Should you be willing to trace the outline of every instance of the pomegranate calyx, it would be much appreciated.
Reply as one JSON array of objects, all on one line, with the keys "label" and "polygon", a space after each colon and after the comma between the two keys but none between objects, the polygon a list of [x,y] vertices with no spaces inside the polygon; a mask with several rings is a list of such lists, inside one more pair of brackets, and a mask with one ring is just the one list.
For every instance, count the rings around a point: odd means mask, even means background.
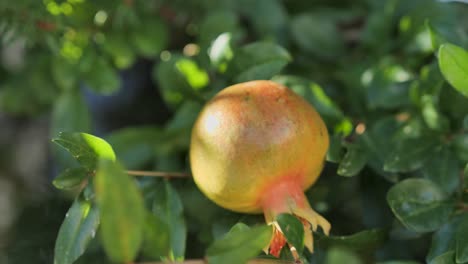
[{"label": "pomegranate calyx", "polygon": [[332,225],[323,217],[312,209],[303,192],[298,183],[294,181],[285,180],[277,183],[269,188],[264,194],[261,201],[264,212],[265,219],[267,223],[273,225],[273,235],[269,247],[269,253],[274,256],[278,257],[282,248],[287,242],[284,235],[276,221],[276,217],[283,213],[288,213],[294,215],[303,223],[304,231],[304,245],[310,252],[314,252],[313,245],[313,235],[312,231],[317,231],[319,225],[327,237]]}]

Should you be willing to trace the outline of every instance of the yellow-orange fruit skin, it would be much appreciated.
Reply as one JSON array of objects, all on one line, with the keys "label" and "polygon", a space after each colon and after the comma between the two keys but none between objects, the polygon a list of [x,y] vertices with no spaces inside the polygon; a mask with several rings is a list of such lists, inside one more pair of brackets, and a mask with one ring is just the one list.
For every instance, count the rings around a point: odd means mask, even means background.
[{"label": "yellow-orange fruit skin", "polygon": [[220,206],[234,211],[248,213],[258,213],[263,211],[264,204],[263,195],[280,183],[285,182],[299,185],[302,190],[309,188],[317,179],[322,169],[329,142],[328,134],[325,124],[314,108],[302,98],[286,87],[271,81],[252,81],[227,87],[206,104],[195,123],[192,132],[190,151],[191,170],[196,184],[205,195]]}]

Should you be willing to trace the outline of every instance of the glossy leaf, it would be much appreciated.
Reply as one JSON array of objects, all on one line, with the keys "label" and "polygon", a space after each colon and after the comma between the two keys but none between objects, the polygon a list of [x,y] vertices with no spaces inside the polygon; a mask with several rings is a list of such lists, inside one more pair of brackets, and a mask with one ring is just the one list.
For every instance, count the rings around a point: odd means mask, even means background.
[{"label": "glossy leaf", "polygon": [[65,189],[65,190],[74,188],[78,186],[88,177],[89,173],[87,169],[80,167],[76,168],[69,168],[64,171],[58,176],[52,182],[54,186],[58,189]]},{"label": "glossy leaf", "polygon": [[439,66],[442,73],[447,81],[458,91],[466,97],[468,97],[468,84],[467,86],[468,78],[468,52],[462,48],[452,44],[447,43],[440,46],[438,55],[439,59]]},{"label": "glossy leaf", "polygon": [[91,240],[95,237],[97,229],[99,225],[99,211],[96,206],[89,201],[86,201],[78,197],[73,203],[68,211],[59,231],[55,246],[54,264],[72,264],[83,254]]},{"label": "glossy leaf", "polygon": [[347,151],[343,158],[340,162],[337,173],[342,176],[350,177],[356,175],[363,169],[366,164],[367,160],[367,153],[365,149],[358,145],[350,144],[346,145]]},{"label": "glossy leaf", "polygon": [[333,58],[343,53],[344,49],[344,42],[336,24],[332,17],[331,17],[317,13],[312,13],[308,14],[301,14],[293,18],[291,22],[291,30],[293,39],[301,49],[318,57]]},{"label": "glossy leaf", "polygon": [[285,49],[278,45],[267,42],[256,42],[242,47],[235,54],[234,58],[229,66],[231,71],[234,73],[236,82],[242,82],[260,79],[269,79],[279,72],[285,66],[291,61],[291,56]]},{"label": "glossy leaf", "polygon": [[408,228],[417,232],[428,232],[436,230],[447,221],[454,210],[454,206],[448,199],[447,195],[433,182],[425,179],[406,179],[393,186],[387,193],[387,202],[397,218]]},{"label": "glossy leaf", "polygon": [[101,157],[95,178],[95,190],[96,200],[100,210],[102,241],[103,246],[110,259],[116,262],[129,262],[135,259],[142,243],[145,217],[145,210],[142,196],[133,179],[125,174],[123,167],[117,163]]},{"label": "glossy leaf", "polygon": [[104,140],[100,138],[86,133],[68,132],[61,132],[58,137],[53,139],[52,141],[65,149],[83,166],[89,170],[93,170],[97,167],[97,163],[99,158],[104,158],[112,160],[115,160],[115,154],[111,146]]},{"label": "glossy leaf", "polygon": [[315,238],[316,237],[315,241],[318,247],[322,248],[337,247],[341,247],[348,248],[354,250],[368,252],[374,250],[384,243],[384,242],[387,237],[387,232],[381,229],[373,229],[369,230],[365,230],[348,236],[326,236],[319,233],[314,233]]},{"label": "glossy leaf", "polygon": [[433,155],[435,151],[439,150],[440,146],[437,139],[433,137],[429,136],[423,136],[418,138],[409,138],[407,139],[403,138],[389,154],[386,158],[384,166],[384,170],[390,172],[407,172],[412,171],[418,169],[423,166],[426,160]]},{"label": "glossy leaf", "polygon": [[183,205],[177,192],[168,181],[164,181],[162,184],[158,184],[155,188],[156,188],[152,211],[156,216],[164,221],[169,226],[170,248],[170,256],[175,260],[183,259],[186,247],[187,227],[183,213]]},{"label": "glossy leaf", "polygon": [[269,243],[272,235],[272,226],[260,226],[245,230],[236,229],[230,232],[221,239],[216,241],[207,249],[206,253],[209,263],[218,264],[234,264],[245,263],[250,259],[258,255]]},{"label": "glossy leaf", "polygon": [[434,155],[430,157],[422,168],[422,172],[424,177],[432,181],[438,185],[445,193],[450,194],[454,192],[457,188],[459,183],[459,175],[460,167],[457,160],[455,156],[450,148],[444,147],[438,152]]},{"label": "glossy leaf", "polygon": [[[281,229],[282,232],[286,238],[288,243],[296,248],[299,254],[301,254],[304,248],[304,227],[301,221],[296,217],[290,214],[281,214],[276,217],[276,220]],[[310,232],[308,229],[306,232]]]},{"label": "glossy leaf", "polygon": [[208,50],[208,54],[212,65],[216,67],[219,72],[223,73],[226,71],[228,63],[233,57],[233,51],[231,45],[231,41],[232,37],[230,33],[223,33],[216,38],[212,43]]}]

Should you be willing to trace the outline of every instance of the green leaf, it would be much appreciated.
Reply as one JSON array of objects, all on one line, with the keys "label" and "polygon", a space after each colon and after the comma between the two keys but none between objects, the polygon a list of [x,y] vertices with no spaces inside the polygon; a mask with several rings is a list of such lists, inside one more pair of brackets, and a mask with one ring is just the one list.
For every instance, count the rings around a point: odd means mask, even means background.
[{"label": "green leaf", "polygon": [[460,167],[458,162],[456,158],[451,149],[447,147],[443,147],[441,150],[430,157],[422,168],[422,173],[425,178],[432,181],[438,185],[445,193],[450,194],[454,192],[457,188],[459,183],[459,175]]},{"label": "green leaf", "polygon": [[457,229],[456,234],[456,262],[459,263],[467,263],[468,261],[468,220],[468,214],[466,213],[465,212],[466,217],[464,219],[466,220],[461,222]]},{"label": "green leaf", "polygon": [[447,42],[447,40],[442,36],[437,31],[431,24],[430,22],[426,20],[425,23],[426,29],[429,33],[431,41],[432,51],[437,51],[441,45]]},{"label": "green leaf", "polygon": [[362,264],[363,262],[356,253],[346,248],[331,248],[327,253],[327,255],[325,263],[328,264],[339,264],[343,263],[352,264]]},{"label": "green leaf", "polygon": [[453,264],[455,260],[455,253],[452,249],[451,251],[446,252],[443,254],[438,256],[431,261],[430,264]]},{"label": "green leaf", "polygon": [[380,247],[384,243],[387,238],[387,232],[381,229],[369,229],[371,230],[366,230],[347,236],[326,236],[322,234],[318,233],[314,233],[315,238],[316,237],[315,241],[318,247],[323,248],[336,247],[347,248],[353,250],[365,252],[370,252]]},{"label": "green leaf", "polygon": [[258,38],[268,40],[273,40],[278,43],[283,44],[287,43],[288,37],[287,31],[288,19],[287,11],[284,3],[278,0],[246,0],[242,1],[237,1],[238,6],[241,10],[245,14],[252,25]]},{"label": "green leaf", "polygon": [[441,148],[440,147],[438,139],[432,136],[422,136],[418,138],[402,138],[393,150],[386,158],[384,166],[384,170],[390,172],[407,172],[412,171],[418,169],[424,165],[425,161]]},{"label": "green leaf", "polygon": [[128,41],[128,36],[125,35],[118,32],[111,32],[105,35],[105,41],[102,45],[104,51],[108,53],[113,59],[114,64],[120,69],[127,68],[133,64],[136,58],[136,55]]},{"label": "green leaf", "polygon": [[210,59],[212,65],[216,67],[219,72],[223,73],[226,71],[228,64],[234,56],[233,51],[231,45],[231,41],[232,37],[230,33],[223,33],[216,38],[211,44],[208,50],[208,55]]},{"label": "green leaf", "polygon": [[52,136],[58,136],[60,132],[64,132],[81,131],[87,132],[91,130],[91,118],[89,110],[82,95],[79,90],[73,90],[62,93],[57,99],[54,105],[52,114],[51,133]]},{"label": "green leaf", "polygon": [[440,46],[438,55],[439,61],[439,66],[441,71],[445,78],[455,89],[466,97],[468,97],[468,52],[462,48],[452,44],[447,43]]},{"label": "green leaf", "polygon": [[277,215],[276,220],[288,243],[296,248],[299,254],[302,254],[304,247],[304,227],[300,220],[296,217],[290,214],[284,214]]},{"label": "green leaf", "polygon": [[323,88],[316,83],[306,79],[300,77],[289,75],[277,75],[272,78],[272,80],[288,87],[311,103],[324,119],[327,124],[331,127],[336,125],[336,124],[344,119],[344,115],[342,111],[339,107],[325,92]]},{"label": "green leaf", "polygon": [[169,256],[170,242],[169,226],[160,218],[156,215],[150,214],[152,213],[147,213],[145,221],[144,232],[144,242],[142,248],[143,254],[154,259],[159,259],[163,257]]},{"label": "green leaf", "polygon": [[420,262],[408,260],[392,260],[390,261],[378,262],[375,264],[420,264]]},{"label": "green leaf", "polygon": [[244,46],[235,52],[234,58],[228,68],[228,69],[235,77],[235,82],[242,82],[260,79],[270,79],[274,75],[280,72],[282,68],[288,64],[291,60],[291,56],[285,49],[278,45],[267,42],[256,42],[245,46]]},{"label": "green leaf", "polygon": [[138,53],[146,57],[151,58],[158,56],[161,51],[168,45],[169,39],[169,35],[168,30],[165,24],[160,20],[152,16],[151,20],[146,19],[139,24],[131,31],[130,40],[133,45]]},{"label": "green leaf", "polygon": [[119,164],[106,158],[100,158],[98,167],[95,178],[95,190],[96,200],[100,210],[102,241],[103,246],[110,259],[115,262],[129,262],[135,259],[142,243],[145,223],[145,211],[143,199],[133,179],[125,174],[123,167]]},{"label": "green leaf", "polygon": [[58,189],[65,189],[65,190],[74,188],[80,185],[87,177],[89,173],[90,172],[86,169],[82,167],[77,167],[79,168],[69,168],[64,171],[58,176],[52,182],[54,186]]},{"label": "green leaf", "polygon": [[463,133],[465,134],[460,134],[454,137],[452,142],[454,149],[455,153],[459,159],[465,162],[468,162],[468,133]]},{"label": "green leaf", "polygon": [[175,65],[176,65],[177,70],[183,75],[190,86],[195,90],[199,90],[203,88],[209,84],[209,77],[208,75],[203,69],[199,68],[197,64],[193,61],[189,59],[182,59],[177,61]]},{"label": "green leaf", "polygon": [[313,55],[327,59],[338,57],[344,52],[344,42],[342,38],[342,35],[339,31],[336,23],[332,17],[327,16],[316,13],[309,14],[302,14],[295,17],[290,21],[292,37],[300,49]]},{"label": "green leaf", "polygon": [[186,247],[187,228],[183,212],[183,205],[178,193],[166,179],[163,183],[158,184],[155,188],[156,190],[153,205],[152,212],[166,223],[169,227],[170,245],[171,252],[170,253],[172,260],[176,260],[183,259]]},{"label": "green leaf", "polygon": [[52,61],[51,70],[52,76],[56,84],[63,90],[69,90],[73,89],[76,85],[78,81],[78,75],[77,73],[78,67],[77,67],[66,60],[60,57],[61,58],[54,58]]},{"label": "green leaf", "polygon": [[347,152],[341,161],[339,165],[337,173],[342,176],[349,177],[357,175],[364,167],[367,161],[367,153],[365,149],[359,145],[355,144],[348,144],[344,146],[347,148]]},{"label": "green leaf", "polygon": [[[453,252],[455,255],[456,243],[456,237],[457,231],[459,224],[466,220],[466,217],[462,217],[458,216],[446,223],[433,234],[431,246],[428,254],[425,260],[429,263],[432,264],[435,258],[449,252]],[[453,255],[453,260],[455,257]]]},{"label": "green leaf", "polygon": [[236,264],[245,263],[250,259],[258,255],[269,243],[272,235],[272,227],[264,225],[252,228],[248,230],[242,229],[237,229],[230,232],[221,239],[216,241],[207,249],[206,253],[209,263],[216,264]]},{"label": "green leaf", "polygon": [[436,230],[447,221],[454,210],[454,205],[447,200],[447,196],[434,182],[424,179],[406,179],[393,186],[387,193],[387,202],[397,218],[408,228],[417,232],[430,232]]},{"label": "green leaf", "polygon": [[208,47],[220,34],[227,33],[231,33],[234,37],[238,30],[238,19],[237,14],[231,11],[225,10],[221,10],[212,12],[205,16],[203,20],[200,24],[199,30],[200,34],[198,35],[200,46],[204,48]]},{"label": "green leaf", "polygon": [[410,80],[412,79],[411,72],[407,70],[404,66],[398,64],[391,58],[384,58],[378,65],[369,69],[363,73],[361,80],[367,91],[367,98],[368,108],[373,109],[381,108],[384,109],[397,109],[409,104],[409,90]]},{"label": "green leaf", "polygon": [[188,82],[187,78],[178,70],[176,65],[179,61],[190,60],[178,54],[172,54],[170,60],[161,62],[162,63],[157,64],[152,73],[153,80],[159,84],[159,90],[162,94],[164,100],[168,106],[175,107],[179,105],[188,97],[193,95],[194,90]]},{"label": "green leaf", "polygon": [[99,224],[99,211],[95,205],[88,201],[83,200],[78,197],[73,203],[66,215],[65,219],[61,225],[55,245],[55,249],[54,264],[72,264],[84,253],[89,243],[94,237]]},{"label": "green leaf", "polygon": [[111,65],[108,61],[101,57],[97,57],[93,59],[92,65],[87,71],[83,73],[84,82],[88,85],[90,89],[100,94],[105,95],[109,95],[115,93],[119,89],[121,85],[121,81],[119,76],[115,69]]},{"label": "green leaf", "polygon": [[123,163],[124,167],[128,169],[135,169],[143,167],[154,161],[154,146],[162,139],[163,135],[162,129],[156,126],[139,126],[137,127],[130,127],[118,130],[113,132],[106,138],[107,140],[113,148],[119,161]]},{"label": "green leaf", "polygon": [[327,154],[327,158],[326,156],[327,161],[335,163],[339,163],[342,159],[343,155],[342,143],[342,139],[341,135],[337,134],[338,135],[332,135],[330,138],[330,145]]},{"label": "green leaf", "polygon": [[65,149],[83,166],[89,170],[95,170],[99,158],[105,158],[111,160],[115,160],[115,154],[111,146],[104,140],[98,137],[88,134],[84,133],[72,132],[61,132],[58,137],[51,140]]}]

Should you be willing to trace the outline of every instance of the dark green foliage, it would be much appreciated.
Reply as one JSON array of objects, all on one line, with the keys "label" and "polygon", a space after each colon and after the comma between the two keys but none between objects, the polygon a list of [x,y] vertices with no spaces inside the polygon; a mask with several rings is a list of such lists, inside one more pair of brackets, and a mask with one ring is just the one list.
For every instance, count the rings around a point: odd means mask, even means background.
[{"label": "dark green foliage", "polygon": [[[56,144],[52,149],[54,163],[61,174],[52,182],[56,188],[72,191],[74,199],[59,231],[55,245],[55,264],[177,260],[206,257],[211,263],[241,263],[259,256],[267,264],[273,257],[261,253],[270,240],[272,227],[264,225],[262,216],[237,214],[218,207],[200,193],[191,179],[160,179],[128,176],[125,170],[148,170],[168,172],[189,172],[188,153],[192,125],[204,104],[222,88],[239,82],[258,79],[270,79],[287,86],[315,106],[327,125],[331,142],[324,171],[320,179],[307,193],[311,205],[332,223],[330,237],[314,232],[314,254],[305,249],[301,222],[290,215],[280,215],[277,220],[288,242],[297,249],[305,263],[467,263],[468,257],[468,5],[455,1],[417,0],[347,0],[337,1],[315,0],[150,0],[94,1],[86,0],[0,1],[0,48],[2,52],[0,71],[0,110],[12,116],[34,118],[50,114],[50,134]],[[125,89],[125,72],[140,63],[151,66],[150,73],[138,73],[155,86],[152,94],[155,104],[142,104],[138,109],[122,105],[122,112],[137,117],[169,112],[159,124],[149,121],[140,126],[128,124],[99,138],[85,133],[95,133],[94,114],[106,111],[103,105],[91,110],[88,96],[113,99]],[[44,231],[27,228],[31,235],[27,244],[21,231],[17,236],[24,240],[7,252],[13,263],[31,262],[23,252],[44,251],[36,263],[51,263],[52,244],[48,236],[44,240],[45,251],[38,247]],[[279,259],[292,261],[293,257],[286,246]],[[30,224],[27,213],[17,223]],[[53,224],[63,219],[51,213]],[[11,52],[18,56],[19,62],[8,57]],[[2,155],[9,156],[8,150],[1,150]]]}]

